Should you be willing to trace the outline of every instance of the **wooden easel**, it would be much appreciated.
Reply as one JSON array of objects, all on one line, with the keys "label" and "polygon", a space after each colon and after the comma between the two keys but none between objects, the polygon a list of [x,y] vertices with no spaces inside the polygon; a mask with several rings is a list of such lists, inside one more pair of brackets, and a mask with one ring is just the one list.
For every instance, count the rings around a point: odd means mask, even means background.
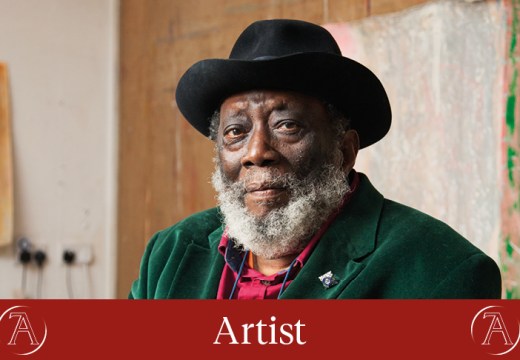
[{"label": "wooden easel", "polygon": [[7,67],[5,63],[0,63],[0,246],[4,246],[12,243],[13,239],[13,166],[10,115],[9,104],[10,106]]}]

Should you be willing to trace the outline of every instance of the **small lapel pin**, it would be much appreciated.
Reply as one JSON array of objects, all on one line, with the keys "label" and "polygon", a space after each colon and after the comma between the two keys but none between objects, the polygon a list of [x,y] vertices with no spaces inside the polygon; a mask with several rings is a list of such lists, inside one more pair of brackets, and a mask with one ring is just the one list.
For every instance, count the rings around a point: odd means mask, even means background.
[{"label": "small lapel pin", "polygon": [[339,283],[338,279],[339,280],[331,271],[328,271],[328,272],[320,276],[319,277],[320,282],[321,282],[325,289],[329,289],[329,288],[338,284]]}]

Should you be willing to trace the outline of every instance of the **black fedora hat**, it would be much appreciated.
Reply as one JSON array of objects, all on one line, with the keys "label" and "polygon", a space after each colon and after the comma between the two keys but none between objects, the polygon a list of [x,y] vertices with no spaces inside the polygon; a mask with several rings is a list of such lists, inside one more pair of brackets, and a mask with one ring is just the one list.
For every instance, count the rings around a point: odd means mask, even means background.
[{"label": "black fedora hat", "polygon": [[319,25],[297,20],[278,19],[257,21],[246,28],[237,40],[228,59],[208,59],[197,62],[186,71],[179,81],[176,92],[176,101],[180,110],[187,120],[201,133],[208,137],[211,117],[225,99],[234,94],[254,89],[289,90],[312,95],[331,103],[351,119],[352,127],[359,133],[361,149],[378,141],[388,132],[391,122],[391,110],[387,95],[380,81],[368,68],[353,60],[342,56],[339,47],[330,33]]}]

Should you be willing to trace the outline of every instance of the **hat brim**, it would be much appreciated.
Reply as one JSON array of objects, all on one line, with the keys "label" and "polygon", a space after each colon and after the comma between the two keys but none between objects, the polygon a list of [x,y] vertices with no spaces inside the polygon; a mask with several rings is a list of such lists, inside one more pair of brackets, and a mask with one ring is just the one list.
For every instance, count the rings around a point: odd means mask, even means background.
[{"label": "hat brim", "polygon": [[367,147],[384,137],[391,125],[391,109],[385,90],[378,78],[367,68],[354,60],[333,54],[321,53],[302,53],[283,57],[261,60],[208,59],[195,63],[181,78],[176,89],[176,102],[181,112],[194,127],[205,136],[209,135],[210,120],[214,112],[219,109],[224,100],[234,94],[255,89],[290,90],[312,95],[331,103],[351,119],[351,125],[359,134],[361,148]]}]

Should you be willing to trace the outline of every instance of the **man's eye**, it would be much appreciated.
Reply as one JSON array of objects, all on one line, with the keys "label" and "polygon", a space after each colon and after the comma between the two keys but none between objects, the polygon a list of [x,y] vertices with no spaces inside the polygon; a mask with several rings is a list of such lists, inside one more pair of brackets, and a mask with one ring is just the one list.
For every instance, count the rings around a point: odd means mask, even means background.
[{"label": "man's eye", "polygon": [[241,136],[244,132],[241,129],[237,128],[230,128],[225,131],[224,134],[225,137],[230,139],[234,139]]},{"label": "man's eye", "polygon": [[292,133],[294,133],[300,130],[301,126],[300,128],[299,124],[293,121],[285,121],[281,123],[280,123],[278,127],[280,130]]}]

